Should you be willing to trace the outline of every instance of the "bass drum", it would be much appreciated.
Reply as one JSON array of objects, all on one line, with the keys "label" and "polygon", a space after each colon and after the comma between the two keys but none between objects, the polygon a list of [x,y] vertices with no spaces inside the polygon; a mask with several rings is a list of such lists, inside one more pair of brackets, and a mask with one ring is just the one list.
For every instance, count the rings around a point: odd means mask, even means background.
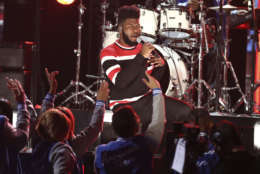
[{"label": "bass drum", "polygon": [[179,99],[183,98],[187,88],[188,88],[189,84],[189,77],[187,69],[185,64],[181,58],[179,54],[178,54],[172,49],[166,46],[154,45],[155,48],[158,53],[165,61],[167,65],[167,71],[164,76],[160,81],[161,86],[163,91],[167,96],[179,98]]}]

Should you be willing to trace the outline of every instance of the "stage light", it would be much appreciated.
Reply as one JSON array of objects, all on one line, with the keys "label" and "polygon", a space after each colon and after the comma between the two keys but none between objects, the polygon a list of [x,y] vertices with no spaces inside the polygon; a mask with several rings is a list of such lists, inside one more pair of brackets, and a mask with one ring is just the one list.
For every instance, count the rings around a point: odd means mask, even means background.
[{"label": "stage light", "polygon": [[57,0],[57,2],[63,5],[68,5],[72,4],[75,0]]},{"label": "stage light", "polygon": [[254,126],[254,146],[256,149],[260,149],[260,122],[256,122]]}]

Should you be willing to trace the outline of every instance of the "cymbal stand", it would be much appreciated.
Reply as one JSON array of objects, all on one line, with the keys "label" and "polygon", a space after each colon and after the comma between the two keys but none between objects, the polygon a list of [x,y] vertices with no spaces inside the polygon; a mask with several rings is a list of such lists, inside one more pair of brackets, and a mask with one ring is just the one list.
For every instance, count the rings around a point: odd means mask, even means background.
[{"label": "cymbal stand", "polygon": [[[61,105],[63,105],[70,101],[71,101],[71,103],[76,105],[78,106],[83,103],[87,100],[94,104],[95,104],[95,100],[91,97],[87,95],[86,94],[87,91],[90,95],[95,95],[95,91],[94,93],[90,88],[92,87],[92,85],[88,87],[81,82],[79,81],[80,73],[81,52],[81,46],[82,34],[82,30],[83,24],[82,17],[86,8],[85,7],[83,4],[82,0],[80,0],[80,2],[78,8],[78,28],[77,49],[74,50],[74,54],[75,53],[77,58],[76,67],[76,75],[75,80],[72,80],[68,86],[56,95],[58,96],[56,97],[63,95],[68,92],[71,88],[75,88],[75,92],[73,93],[62,102],[61,101]],[[83,91],[80,91],[80,88],[83,88]]]},{"label": "cymbal stand", "polygon": [[[219,103],[225,108],[223,109],[229,112],[235,112],[242,103],[244,102],[245,105],[248,105],[247,99],[240,86],[239,83],[238,79],[232,64],[229,60],[228,62],[229,41],[230,43],[229,36],[229,17],[226,18],[225,29],[224,49],[223,58],[223,85],[221,88],[221,97],[219,97]],[[232,90],[236,90],[236,88],[241,95],[241,98],[238,99],[233,107],[231,107],[231,100],[228,92]],[[235,83],[235,86],[233,87],[228,87],[228,70],[230,70],[230,71]],[[223,15],[222,13],[222,17],[223,19]]]},{"label": "cymbal stand", "polygon": [[[187,90],[187,92],[191,90],[197,82],[197,89],[197,108],[203,108],[202,101],[202,97],[203,93],[202,89],[203,85],[208,90],[210,94],[210,98],[207,100],[209,101],[216,97],[215,92],[207,83],[206,81],[202,79],[202,72],[203,54],[204,54],[203,49],[203,40],[207,40],[205,32],[205,18],[204,20],[205,13],[203,10],[203,2],[204,1],[200,0],[200,8],[199,17],[201,22],[201,26],[199,30],[200,36],[200,43],[198,59],[199,60],[198,65],[198,79],[194,79],[194,80]],[[209,50],[207,49],[206,49],[207,51]]]}]

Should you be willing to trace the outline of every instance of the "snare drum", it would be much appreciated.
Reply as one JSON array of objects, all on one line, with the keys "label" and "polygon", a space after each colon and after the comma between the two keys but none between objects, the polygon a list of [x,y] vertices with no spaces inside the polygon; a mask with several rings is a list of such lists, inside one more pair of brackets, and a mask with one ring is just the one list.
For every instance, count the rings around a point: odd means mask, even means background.
[{"label": "snare drum", "polygon": [[191,28],[190,27],[190,17],[188,13],[185,9],[186,8],[179,8],[175,7],[177,8],[166,8],[161,10],[160,15],[160,22],[159,35],[165,38],[176,39],[185,39],[189,37],[192,32]]},{"label": "snare drum", "polygon": [[156,34],[158,26],[158,18],[159,14],[157,12],[146,9],[140,8],[140,16],[139,21],[142,29],[142,33],[140,37],[144,42],[148,42],[153,43],[156,41]]}]

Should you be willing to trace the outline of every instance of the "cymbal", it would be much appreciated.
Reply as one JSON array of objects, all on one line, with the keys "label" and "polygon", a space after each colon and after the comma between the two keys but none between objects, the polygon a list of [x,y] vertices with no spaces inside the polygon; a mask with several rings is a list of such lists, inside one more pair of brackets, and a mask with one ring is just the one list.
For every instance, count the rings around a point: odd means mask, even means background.
[{"label": "cymbal", "polygon": [[[228,11],[232,10],[239,9],[238,7],[228,4],[224,5],[223,5],[222,9],[224,10],[222,11]],[[218,11],[220,10],[220,7],[218,6],[213,6],[215,7],[210,7],[207,9]]]}]

